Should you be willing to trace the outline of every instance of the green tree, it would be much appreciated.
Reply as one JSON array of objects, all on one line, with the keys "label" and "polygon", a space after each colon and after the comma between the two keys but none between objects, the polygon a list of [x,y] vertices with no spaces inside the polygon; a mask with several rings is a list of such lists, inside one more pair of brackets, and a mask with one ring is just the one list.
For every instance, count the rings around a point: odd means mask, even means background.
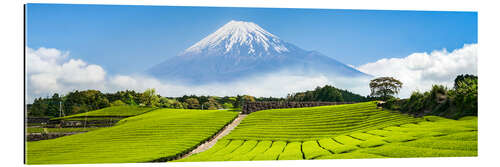
[{"label": "green tree", "polygon": [[111,105],[112,106],[122,106],[127,105],[127,104],[120,100],[116,100],[112,102]]},{"label": "green tree", "polygon": [[246,102],[255,102],[255,100],[256,102],[255,97],[247,95],[244,95],[242,98],[243,101]]},{"label": "green tree", "polygon": [[161,97],[159,100],[159,102],[158,106],[162,108],[174,108],[172,107],[173,101],[165,97]]},{"label": "green tree", "polygon": [[456,87],[453,91],[450,91],[450,95],[453,99],[453,103],[457,106],[458,111],[460,115],[477,115],[478,109],[478,81],[477,77],[470,77],[462,80],[458,80],[458,81],[459,82],[455,83]]},{"label": "green tree", "polygon": [[224,109],[229,109],[233,108],[233,105],[230,103],[225,103],[222,105]]},{"label": "green tree", "polygon": [[474,75],[468,74],[462,74],[460,75],[459,75],[455,78],[454,83],[454,89],[457,89],[458,88],[460,83],[464,81],[465,79],[476,80],[478,79],[478,77]]},{"label": "green tree", "polygon": [[153,88],[145,90],[142,94],[144,105],[151,107],[156,107],[158,104],[160,99],[156,93],[155,89]]},{"label": "green tree", "polygon": [[221,108],[221,106],[214,97],[209,97],[205,103],[203,103],[203,109],[215,110],[216,109]]},{"label": "green tree", "polygon": [[190,109],[199,109],[200,107],[200,105],[198,99],[194,98],[189,98],[185,100],[186,105],[187,103],[187,108]]},{"label": "green tree", "polygon": [[397,94],[402,87],[403,83],[400,81],[392,77],[381,77],[371,80],[369,85],[371,90],[371,96],[379,97],[383,100],[388,100],[393,95]]}]

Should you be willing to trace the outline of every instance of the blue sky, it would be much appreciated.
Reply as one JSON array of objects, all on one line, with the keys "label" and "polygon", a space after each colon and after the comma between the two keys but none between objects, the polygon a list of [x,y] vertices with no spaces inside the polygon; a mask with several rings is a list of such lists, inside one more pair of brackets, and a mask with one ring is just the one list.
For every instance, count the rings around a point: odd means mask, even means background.
[{"label": "blue sky", "polygon": [[47,47],[71,52],[71,57],[81,59],[91,64],[98,64],[111,74],[128,74],[142,71],[182,51],[216,30],[230,20],[252,21],[284,40],[307,50],[315,50],[347,64],[358,66],[384,58],[401,58],[416,52],[428,52],[445,48],[449,51],[460,48],[465,44],[477,43],[477,12],[471,12],[391,11],[345,10],[280,9],[272,8],[229,8],[195,7],[144,6],[70,5],[38,4],[27,4],[27,46],[31,48]]}]

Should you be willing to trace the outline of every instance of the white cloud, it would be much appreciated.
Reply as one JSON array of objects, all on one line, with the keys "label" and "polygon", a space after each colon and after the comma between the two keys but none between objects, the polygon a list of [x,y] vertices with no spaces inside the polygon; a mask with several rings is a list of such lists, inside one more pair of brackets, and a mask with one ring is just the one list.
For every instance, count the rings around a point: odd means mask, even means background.
[{"label": "white cloud", "polygon": [[32,101],[34,97],[42,97],[50,95],[54,93],[65,93],[69,91],[80,89],[102,89],[104,85],[106,73],[103,68],[97,65],[89,64],[79,59],[68,59],[69,55],[69,52],[65,52],[52,48],[46,48],[42,47],[35,50],[30,48],[26,48],[26,61],[28,101]]},{"label": "white cloud", "polygon": [[414,53],[404,58],[398,58],[382,59],[375,62],[365,64],[358,67],[357,69],[363,72],[376,76],[392,76],[402,81],[404,85],[399,96],[402,97],[409,97],[413,91],[417,90],[422,91],[428,90],[433,84],[441,84],[450,87],[452,86],[455,77],[460,74],[473,74],[477,75],[477,44],[465,44],[462,48],[449,52],[445,49],[441,50],[437,50],[430,53]]},{"label": "white cloud", "polygon": [[318,86],[323,86],[327,84],[334,85],[340,88],[349,88],[349,90],[365,95],[369,93],[368,84],[370,78],[346,78],[321,75],[311,75],[307,76],[301,75],[296,75],[289,71],[284,70],[280,72],[250,77],[232,82],[218,83],[213,83],[201,85],[188,85],[172,82],[162,82],[154,78],[142,76],[126,76],[122,75],[111,77],[109,81],[109,87],[113,88],[111,91],[130,89],[142,91],[148,88],[155,88],[160,95],[173,97],[193,94],[200,95],[229,96],[247,94],[259,97],[285,97],[289,93],[311,90]]},{"label": "white cloud", "polygon": [[[334,76],[328,76],[317,73],[313,74],[298,75],[292,71],[284,70],[280,72],[250,77],[233,82],[215,83],[200,85],[190,85],[174,82],[166,82],[150,77],[138,75],[108,75],[101,66],[87,63],[83,60],[70,58],[70,53],[51,48],[43,48],[35,49],[27,48],[27,73],[28,103],[36,97],[44,97],[56,93],[65,94],[71,91],[77,90],[96,89],[105,92],[113,92],[126,89],[139,91],[143,91],[148,88],[154,88],[163,96],[181,96],[187,94],[224,96],[228,95],[245,94],[261,97],[284,97],[289,93],[310,90],[318,86],[329,84],[342,89],[346,89],[358,94],[369,95],[368,83],[370,78],[349,78]],[[477,74],[477,44],[471,44],[450,52],[443,50],[434,51],[430,53],[415,53],[403,58],[382,59],[378,61],[359,66],[360,71],[376,76],[392,76],[401,80],[404,84],[399,97],[408,97],[414,90],[427,90],[433,84],[442,84],[451,86],[456,75],[465,73]]]},{"label": "white cloud", "polygon": [[319,74],[311,75],[299,75],[292,71],[284,70],[280,72],[250,77],[236,81],[220,83],[213,83],[201,85],[191,85],[175,82],[165,82],[152,77],[137,75],[107,75],[104,69],[98,65],[89,64],[82,60],[69,58],[69,52],[62,52],[56,49],[40,48],[36,50],[27,47],[27,64],[28,102],[32,102],[34,98],[49,96],[55,93],[65,94],[71,91],[77,90],[96,89],[105,92],[113,92],[121,90],[135,90],[141,92],[148,88],[155,88],[160,95],[173,97],[192,94],[201,95],[230,96],[238,94],[248,94],[259,97],[285,97],[289,93],[311,90],[318,86],[322,86],[328,84],[344,89],[348,89],[354,92],[364,95],[369,94],[368,83],[370,78],[345,78],[333,76],[327,76]]}]

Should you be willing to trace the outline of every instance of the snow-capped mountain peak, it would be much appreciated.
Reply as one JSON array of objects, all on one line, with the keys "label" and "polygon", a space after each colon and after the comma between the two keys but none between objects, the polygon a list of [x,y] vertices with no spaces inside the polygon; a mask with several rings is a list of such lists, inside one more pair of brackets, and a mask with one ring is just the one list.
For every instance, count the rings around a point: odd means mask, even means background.
[{"label": "snow-capped mountain peak", "polygon": [[232,20],[214,32],[192,46],[186,49],[183,53],[183,55],[187,55],[201,53],[206,53],[210,54],[212,53],[219,54],[221,53],[226,54],[232,52],[239,54],[242,53],[246,53],[249,55],[263,55],[280,54],[289,51],[284,42],[274,35],[268,32],[256,24],[251,22],[237,21]]},{"label": "snow-capped mountain peak", "polygon": [[351,77],[366,76],[367,75],[332,58],[324,55],[318,52],[305,50],[283,40],[265,30],[256,24],[251,22],[235,21],[230,21],[197,43],[183,51],[178,56],[174,56],[147,70],[147,73],[161,80],[179,82],[190,84],[201,84],[223,82],[230,82],[252,77],[287,71],[292,72],[297,75],[317,75]]}]

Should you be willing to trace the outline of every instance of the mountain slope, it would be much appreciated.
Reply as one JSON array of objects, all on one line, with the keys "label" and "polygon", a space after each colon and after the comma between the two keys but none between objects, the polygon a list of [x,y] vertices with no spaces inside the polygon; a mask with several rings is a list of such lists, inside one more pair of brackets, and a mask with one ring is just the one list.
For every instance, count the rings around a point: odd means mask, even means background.
[{"label": "mountain slope", "polygon": [[235,21],[231,21],[216,31],[190,47],[180,54],[169,59],[151,68],[146,72],[162,80],[169,80],[186,81],[189,83],[205,83],[218,81],[225,82],[239,79],[259,74],[263,74],[275,72],[282,70],[290,70],[297,74],[320,73],[330,75],[354,77],[367,75],[336,60],[314,51],[307,51],[284,41],[255,24],[250,22]]}]

